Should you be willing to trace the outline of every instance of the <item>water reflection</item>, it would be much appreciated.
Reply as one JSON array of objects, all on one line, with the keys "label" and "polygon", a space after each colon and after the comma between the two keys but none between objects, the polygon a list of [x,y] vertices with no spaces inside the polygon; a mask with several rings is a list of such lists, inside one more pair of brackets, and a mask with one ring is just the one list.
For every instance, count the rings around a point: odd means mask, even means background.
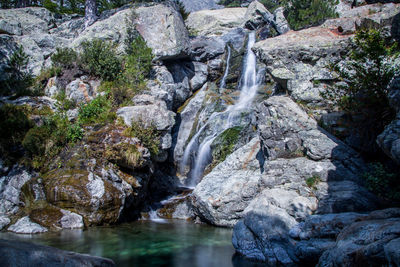
[{"label": "water reflection", "polygon": [[[46,233],[38,235],[18,235],[10,233],[0,233],[0,238],[22,240],[51,246],[66,250],[114,259],[117,266],[174,266],[178,267],[197,266],[201,267],[205,266],[228,267],[233,266],[232,259],[234,252],[231,242],[232,230],[202,225],[198,225],[182,221],[169,221],[165,223],[159,223],[148,221],[138,221],[133,223],[125,224],[114,227],[101,227],[91,228],[85,231],[79,230],[65,230],[55,233]],[[234,267],[249,266],[248,263],[235,260]]]}]

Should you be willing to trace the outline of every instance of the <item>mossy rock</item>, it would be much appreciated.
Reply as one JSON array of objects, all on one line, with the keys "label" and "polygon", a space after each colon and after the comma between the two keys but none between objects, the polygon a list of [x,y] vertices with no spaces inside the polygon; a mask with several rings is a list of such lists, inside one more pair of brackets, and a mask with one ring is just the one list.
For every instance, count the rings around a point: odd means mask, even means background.
[{"label": "mossy rock", "polygon": [[67,209],[77,213],[84,217],[85,225],[96,225],[113,224],[117,222],[119,218],[119,212],[122,205],[121,192],[117,189],[108,181],[102,179],[104,190],[104,194],[99,198],[94,197],[88,190],[89,178],[90,173],[86,170],[72,169],[62,169],[50,172],[43,177],[45,190],[47,201],[53,205],[63,209]]},{"label": "mossy rock", "polygon": [[32,221],[50,229],[57,229],[61,228],[61,224],[60,221],[63,216],[63,215],[59,208],[55,207],[51,205],[47,205],[47,206],[35,209],[34,209],[30,212],[29,216]]},{"label": "mossy rock", "polygon": [[234,150],[235,146],[240,138],[240,134],[243,128],[239,126],[231,128],[230,128],[226,130],[216,138],[213,142],[211,146],[213,149],[212,151],[213,161],[212,165],[215,166],[220,163],[224,161],[228,155],[230,155]]}]

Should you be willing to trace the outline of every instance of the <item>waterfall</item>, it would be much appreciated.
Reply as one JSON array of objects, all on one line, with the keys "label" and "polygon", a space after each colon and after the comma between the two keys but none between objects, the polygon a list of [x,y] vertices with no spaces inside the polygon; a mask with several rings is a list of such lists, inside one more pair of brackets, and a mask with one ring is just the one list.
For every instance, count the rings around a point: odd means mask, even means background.
[{"label": "waterfall", "polygon": [[[255,33],[251,32],[248,39],[247,50],[243,64],[244,68],[242,74],[240,86],[240,95],[238,101],[233,105],[227,107],[225,111],[219,112],[214,112],[207,121],[197,132],[186,147],[182,160],[180,163],[180,173],[184,174],[187,166],[191,166],[191,170],[187,175],[186,186],[193,187],[197,185],[201,178],[207,165],[212,161],[211,146],[214,140],[222,133],[228,129],[239,125],[235,125],[243,110],[249,108],[257,92],[259,82],[257,78],[256,57],[252,49],[252,48],[255,43]],[[231,51],[228,46],[228,56],[226,69],[220,85],[220,88],[226,87],[225,80],[229,72],[229,64]],[[221,125],[217,124],[222,121]],[[200,142],[201,137],[203,140]]]},{"label": "waterfall", "polygon": [[229,73],[230,62],[231,54],[231,50],[230,46],[227,47],[228,53],[227,58],[225,71],[220,84],[220,89],[222,89],[226,87],[226,79]]}]

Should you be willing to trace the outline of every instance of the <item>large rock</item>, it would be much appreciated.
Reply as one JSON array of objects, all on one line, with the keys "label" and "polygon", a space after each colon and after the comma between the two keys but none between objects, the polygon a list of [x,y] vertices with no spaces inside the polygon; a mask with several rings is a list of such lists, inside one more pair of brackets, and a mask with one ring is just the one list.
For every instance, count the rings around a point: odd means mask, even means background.
[{"label": "large rock", "polygon": [[48,230],[40,225],[31,221],[28,216],[27,216],[20,219],[14,224],[8,227],[8,231],[14,232],[20,234],[33,234],[47,232]]},{"label": "large rock", "polygon": [[248,7],[244,19],[245,27],[251,30],[255,30],[263,24],[267,23],[269,24],[274,20],[274,16],[264,7],[264,5],[257,1],[253,1]]},{"label": "large rock", "polygon": [[241,218],[250,212],[268,207],[277,208],[287,213],[288,216],[301,220],[314,213],[326,213],[377,209],[377,202],[376,198],[359,184],[359,175],[365,171],[364,163],[354,151],[334,137],[320,130],[315,120],[311,119],[299,106],[287,97],[275,96],[261,103],[256,114],[260,137],[254,139],[227,157],[225,161],[217,166],[198,184],[193,192],[192,203],[196,214],[209,223],[221,226],[232,226]]},{"label": "large rock", "polygon": [[13,240],[0,240],[0,262],[5,266],[21,266],[25,265],[34,266],[83,266],[87,267],[102,266],[115,266],[114,262],[109,259],[103,258],[80,254],[68,251],[61,250],[51,247]]},{"label": "large rock", "polygon": [[157,102],[149,105],[140,105],[124,107],[118,109],[117,114],[118,116],[122,117],[126,125],[131,126],[132,121],[143,123],[145,127],[149,127],[153,126],[159,131],[167,131],[171,129],[175,122],[174,118],[175,114],[171,111],[167,110],[165,103],[158,101]]},{"label": "large rock", "polygon": [[187,57],[190,53],[189,35],[182,18],[176,9],[167,5],[160,4],[158,5],[147,7],[141,7],[136,9],[137,17],[138,15],[136,28],[146,41],[149,47],[151,47],[156,58],[162,60],[174,58]]},{"label": "large rock", "polygon": [[368,220],[353,223],[342,231],[337,237],[335,246],[331,249],[325,251],[319,260],[318,266],[332,266],[359,265],[366,264],[380,266],[390,265],[395,266],[399,264],[399,258],[400,254],[399,250],[400,226],[400,219],[398,216],[387,219],[376,219],[372,217]]},{"label": "large rock", "polygon": [[398,164],[400,164],[400,111],[397,115],[396,119],[386,126],[384,131],[377,137],[377,142],[384,152]]},{"label": "large rock", "polygon": [[191,13],[197,11],[202,10],[219,9],[224,7],[222,6],[217,4],[221,1],[217,0],[199,0],[195,1],[189,0],[178,0],[183,4],[186,11]]},{"label": "large rock", "polygon": [[21,189],[25,183],[32,179],[32,178],[36,174],[28,172],[25,168],[18,166],[14,166],[8,174],[9,175],[0,177],[0,215],[12,215],[16,213],[19,209],[20,203],[21,205],[20,199]]},{"label": "large rock", "polygon": [[244,22],[244,17],[246,13],[247,9],[245,8],[224,8],[226,9],[210,10],[203,10],[191,13],[188,18],[186,22],[189,32],[194,35],[213,36],[217,35],[222,35],[228,32],[233,29],[241,26]]},{"label": "large rock", "polygon": [[399,209],[390,209],[375,211],[369,214],[352,212],[309,216],[305,221],[299,223],[292,219],[288,218],[286,213],[282,213],[279,209],[266,208],[248,213],[245,218],[237,223],[234,229],[232,242],[237,252],[247,258],[265,262],[272,266],[278,266],[282,265],[289,266],[315,266],[319,262],[318,266],[352,266],[364,263],[380,265],[391,263],[395,266],[398,262],[399,253],[397,249],[398,245],[399,232],[396,228],[399,222]]},{"label": "large rock", "polygon": [[310,28],[296,32],[291,31],[279,36],[262,41],[256,43],[253,49],[261,61],[267,65],[267,70],[272,77],[280,86],[285,91],[290,94],[293,99],[300,101],[311,106],[326,106],[325,102],[320,93],[326,90],[327,87],[337,80],[336,78],[327,67],[332,63],[338,62],[348,52],[351,36],[358,28],[380,28],[390,26],[395,16],[400,10],[399,4],[389,4],[387,5],[376,5],[354,8],[341,15],[340,18],[326,21],[322,26]]}]

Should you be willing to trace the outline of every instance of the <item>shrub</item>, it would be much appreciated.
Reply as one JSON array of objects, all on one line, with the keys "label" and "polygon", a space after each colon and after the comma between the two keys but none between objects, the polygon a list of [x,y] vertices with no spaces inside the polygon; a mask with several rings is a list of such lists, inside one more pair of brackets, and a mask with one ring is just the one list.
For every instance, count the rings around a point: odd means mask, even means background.
[{"label": "shrub", "polygon": [[22,46],[19,46],[7,60],[5,70],[9,79],[0,82],[0,94],[5,95],[9,95],[16,94],[16,96],[29,95],[33,94],[29,90],[33,80],[31,74],[27,71],[27,66],[29,62],[29,57],[24,51]]},{"label": "shrub", "polygon": [[116,80],[103,82],[101,89],[102,90],[110,93],[113,103],[117,106],[128,104],[133,96],[139,92],[147,89],[145,79],[149,74],[151,70],[153,56],[151,48],[147,47],[145,40],[138,34],[135,34],[135,31],[131,29],[130,37],[126,41],[126,43],[130,42],[126,50],[128,53],[123,60],[123,70]]},{"label": "shrub", "polygon": [[6,163],[11,164],[17,159],[21,156],[20,149],[22,140],[23,140],[25,135],[34,125],[32,121],[28,118],[26,110],[24,107],[6,104],[0,107],[0,119],[1,123],[0,132],[0,153],[2,156],[2,158],[6,160]]},{"label": "shrub", "polygon": [[366,187],[371,191],[380,196],[383,197],[394,200],[400,200],[400,188],[399,181],[400,177],[396,174],[391,172],[380,163],[372,163],[369,167],[369,171],[363,174],[363,179],[364,177],[366,183]]},{"label": "shrub", "polygon": [[321,180],[320,176],[317,175],[313,175],[313,176],[306,179],[306,183],[309,188],[316,189],[316,186]]},{"label": "shrub", "polygon": [[292,29],[297,30],[304,28],[321,24],[328,18],[333,18],[338,16],[335,10],[335,5],[337,4],[337,0],[289,0],[285,11],[287,20],[289,24]]},{"label": "shrub", "polygon": [[73,67],[76,64],[78,56],[77,52],[70,48],[57,48],[55,53],[51,56],[51,60],[52,60],[54,66],[65,69],[69,69]]},{"label": "shrub", "polygon": [[350,51],[348,60],[332,66],[332,70],[338,72],[340,83],[330,87],[321,95],[326,99],[330,101],[340,109],[355,117],[361,118],[356,121],[354,129],[357,129],[358,133],[370,140],[369,144],[375,145],[375,141],[377,136],[394,117],[395,113],[391,108],[388,101],[388,85],[395,73],[396,68],[393,63],[398,54],[395,52],[396,44],[391,44],[386,41],[382,33],[377,30],[370,30],[366,31],[359,31],[355,37]]},{"label": "shrub", "polygon": [[59,12],[57,3],[55,3],[50,0],[44,0],[43,3],[43,7],[54,13],[58,13]]},{"label": "shrub", "polygon": [[160,138],[159,133],[156,128],[155,126],[145,127],[143,122],[139,122],[133,121],[132,120],[131,127],[127,128],[124,133],[125,135],[138,138],[146,148],[148,148],[152,156],[155,156],[159,154],[159,150]]},{"label": "shrub", "polygon": [[109,122],[115,119],[115,113],[111,112],[111,103],[109,100],[107,95],[102,95],[104,96],[99,96],[94,99],[90,102],[86,104],[84,104],[79,107],[78,122],[83,124],[98,123],[104,123]]},{"label": "shrub", "polygon": [[121,71],[121,60],[116,56],[115,51],[111,43],[99,39],[95,39],[91,41],[86,41],[82,43],[83,51],[81,55],[81,63],[83,68],[91,74],[101,78],[107,81],[113,80],[117,78]]},{"label": "shrub", "polygon": [[181,15],[184,21],[185,20],[188,18],[188,17],[190,13],[191,12],[187,12],[183,3],[177,0],[178,1],[175,1],[178,7],[179,11],[179,12]]}]

